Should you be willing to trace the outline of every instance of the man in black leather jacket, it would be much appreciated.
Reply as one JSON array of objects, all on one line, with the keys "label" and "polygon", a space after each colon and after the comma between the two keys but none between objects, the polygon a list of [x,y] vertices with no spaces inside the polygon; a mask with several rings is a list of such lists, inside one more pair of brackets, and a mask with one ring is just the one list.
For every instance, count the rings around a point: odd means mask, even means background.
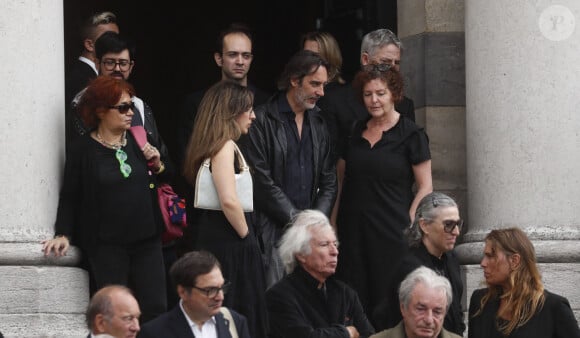
[{"label": "man in black leather jacket", "polygon": [[330,137],[325,121],[320,115],[316,102],[324,93],[324,87],[328,78],[327,71],[328,65],[317,53],[301,50],[289,60],[278,82],[279,91],[264,104],[255,109],[256,118],[253,122],[248,135],[240,141],[253,172],[254,182],[254,224],[262,242],[265,258],[267,285],[270,286],[283,276],[284,270],[279,258],[276,245],[282,234],[285,226],[291,222],[295,214],[304,209],[318,209],[329,217],[336,197],[337,187],[335,164],[331,157]]}]

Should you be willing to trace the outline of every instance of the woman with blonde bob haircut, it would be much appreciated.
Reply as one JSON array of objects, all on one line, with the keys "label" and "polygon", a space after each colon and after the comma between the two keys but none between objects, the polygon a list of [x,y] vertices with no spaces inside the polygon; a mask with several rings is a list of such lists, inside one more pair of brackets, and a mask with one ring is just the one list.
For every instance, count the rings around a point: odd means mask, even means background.
[{"label": "woman with blonde bob haircut", "polygon": [[[222,306],[230,307],[247,317],[251,337],[265,338],[266,331],[265,281],[261,253],[253,227],[239,200],[236,188],[235,175],[239,170],[236,153],[240,151],[235,143],[242,134],[247,134],[255,115],[253,109],[253,93],[246,87],[228,80],[216,83],[205,93],[197,112],[193,131],[186,151],[184,165],[184,175],[191,186],[186,195],[188,201],[187,216],[192,243],[185,244],[195,250],[205,250],[214,254],[220,262],[224,277],[229,283],[229,291]],[[211,175],[221,204],[221,210],[193,209],[195,180],[201,165],[206,158],[210,158]]]},{"label": "woman with blonde bob haircut", "polygon": [[343,61],[341,51],[338,43],[334,36],[327,32],[317,31],[312,31],[303,35],[301,39],[301,48],[313,51],[319,54],[323,59],[329,63],[328,80],[329,83],[336,82],[342,85],[347,82],[341,77],[341,70]]},{"label": "woman with blonde bob haircut", "polygon": [[481,264],[488,287],[474,291],[470,299],[468,338],[492,338],[496,337],[527,338],[580,338],[580,329],[569,304],[568,299],[545,290],[538,267],[534,248],[532,243],[523,231],[518,228],[503,229],[493,230],[486,236],[484,254]]}]

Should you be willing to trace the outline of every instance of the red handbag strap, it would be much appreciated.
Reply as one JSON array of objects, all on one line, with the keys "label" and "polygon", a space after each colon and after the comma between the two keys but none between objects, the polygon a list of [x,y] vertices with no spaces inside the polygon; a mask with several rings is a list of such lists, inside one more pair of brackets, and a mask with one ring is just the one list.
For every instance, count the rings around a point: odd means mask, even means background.
[{"label": "red handbag strap", "polygon": [[147,142],[147,135],[146,131],[143,126],[133,126],[129,129],[132,134],[141,150],[142,150]]},{"label": "red handbag strap", "polygon": [[[132,134],[140,149],[143,150],[148,141],[147,140],[147,133],[143,126],[132,126],[131,128],[130,126],[130,131]],[[150,161],[149,160],[148,165],[148,166],[152,166],[152,162]]]}]

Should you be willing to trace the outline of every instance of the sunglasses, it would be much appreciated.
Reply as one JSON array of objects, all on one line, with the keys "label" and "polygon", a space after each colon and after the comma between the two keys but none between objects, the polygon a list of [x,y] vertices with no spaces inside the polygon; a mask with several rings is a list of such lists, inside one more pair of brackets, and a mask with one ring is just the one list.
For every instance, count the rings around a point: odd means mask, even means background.
[{"label": "sunglasses", "polygon": [[120,171],[124,178],[128,178],[132,171],[132,169],[130,165],[124,162],[127,160],[127,153],[123,150],[119,148],[119,149],[116,150],[115,156],[116,158],[119,162],[120,167]]},{"label": "sunglasses", "polygon": [[444,231],[448,233],[452,233],[456,226],[457,227],[458,227],[459,232],[461,232],[464,222],[461,218],[460,220],[457,221],[453,220],[446,220],[442,221],[442,223],[444,227]]},{"label": "sunglasses", "polygon": [[390,64],[380,63],[382,64],[370,64],[363,66],[363,70],[367,72],[386,72],[393,66]]},{"label": "sunglasses", "polygon": [[118,110],[121,114],[127,114],[130,108],[131,110],[135,109],[135,106],[133,102],[129,102],[131,103],[125,103],[118,105],[109,106],[108,108],[110,109],[114,109]]}]

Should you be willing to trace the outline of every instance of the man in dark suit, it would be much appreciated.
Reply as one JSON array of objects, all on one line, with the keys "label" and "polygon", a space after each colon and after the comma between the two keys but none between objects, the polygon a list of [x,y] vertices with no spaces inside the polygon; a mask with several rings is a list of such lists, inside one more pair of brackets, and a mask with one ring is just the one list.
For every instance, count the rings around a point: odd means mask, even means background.
[{"label": "man in dark suit", "polygon": [[86,19],[80,30],[80,39],[82,43],[81,55],[78,57],[67,71],[65,86],[65,102],[68,105],[77,93],[87,86],[88,82],[93,79],[98,75],[98,70],[95,49],[95,42],[104,32],[108,31],[119,32],[119,28],[117,23],[116,14],[109,12],[99,12]]},{"label": "man in dark suit", "polygon": [[86,312],[86,321],[90,332],[87,338],[105,337],[126,338],[136,337],[140,329],[139,320],[141,313],[137,301],[127,287],[119,285],[113,285],[104,287],[96,292],[93,296]]},{"label": "man in dark suit", "polygon": [[224,280],[219,262],[214,255],[206,251],[193,251],[184,255],[174,263],[170,270],[170,275],[180,298],[179,304],[169,311],[143,325],[139,338],[188,338],[201,337],[202,332],[215,332],[215,338],[231,338],[235,336],[242,338],[250,338],[246,318],[234,311],[222,307],[224,296],[228,288],[228,282]]}]

